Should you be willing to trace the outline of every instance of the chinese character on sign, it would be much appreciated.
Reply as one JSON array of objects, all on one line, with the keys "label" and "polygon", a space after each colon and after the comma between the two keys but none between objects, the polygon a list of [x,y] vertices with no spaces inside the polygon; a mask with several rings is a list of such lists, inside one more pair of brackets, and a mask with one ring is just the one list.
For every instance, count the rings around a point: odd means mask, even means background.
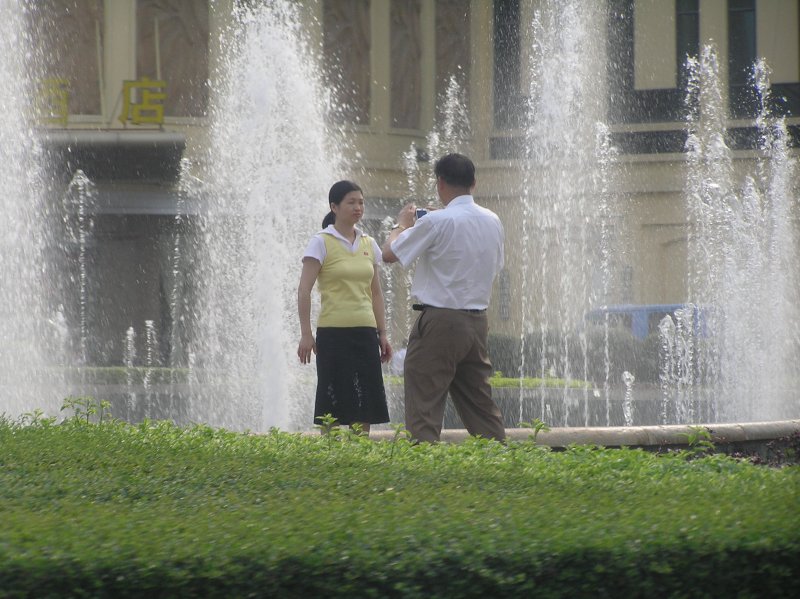
[{"label": "chinese character on sign", "polygon": [[41,121],[48,124],[56,124],[66,127],[68,122],[69,110],[69,82],[65,79],[57,78],[43,79],[40,83],[37,101],[38,114]]},{"label": "chinese character on sign", "polygon": [[[129,80],[123,81],[123,105],[119,120],[123,123],[130,122],[137,125],[142,124],[162,124],[164,117],[164,107],[162,102],[167,97],[163,90],[166,86],[166,81],[153,81],[146,78],[134,81]],[[134,90],[139,91],[138,98],[134,97]]]}]

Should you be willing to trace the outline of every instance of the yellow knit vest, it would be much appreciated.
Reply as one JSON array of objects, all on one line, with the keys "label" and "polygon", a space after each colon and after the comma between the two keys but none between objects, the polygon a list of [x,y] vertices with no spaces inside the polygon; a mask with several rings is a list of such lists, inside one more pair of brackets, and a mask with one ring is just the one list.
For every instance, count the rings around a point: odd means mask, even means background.
[{"label": "yellow knit vest", "polygon": [[324,233],[323,238],[326,248],[326,255],[318,277],[321,300],[321,312],[317,323],[317,327],[377,327],[372,304],[371,282],[374,274],[374,257],[371,238],[362,234],[358,248],[353,254],[339,239],[330,234]]}]

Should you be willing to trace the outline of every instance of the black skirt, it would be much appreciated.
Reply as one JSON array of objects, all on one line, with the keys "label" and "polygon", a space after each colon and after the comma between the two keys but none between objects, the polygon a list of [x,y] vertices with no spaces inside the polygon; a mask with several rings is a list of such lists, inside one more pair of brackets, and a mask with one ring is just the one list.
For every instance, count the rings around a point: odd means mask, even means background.
[{"label": "black skirt", "polygon": [[314,415],[314,424],[320,424],[319,417],[329,414],[336,418],[339,424],[348,425],[356,422],[374,424],[388,422],[389,418],[380,360],[380,347],[376,329],[369,327],[322,327],[317,329],[316,343],[317,385]]}]

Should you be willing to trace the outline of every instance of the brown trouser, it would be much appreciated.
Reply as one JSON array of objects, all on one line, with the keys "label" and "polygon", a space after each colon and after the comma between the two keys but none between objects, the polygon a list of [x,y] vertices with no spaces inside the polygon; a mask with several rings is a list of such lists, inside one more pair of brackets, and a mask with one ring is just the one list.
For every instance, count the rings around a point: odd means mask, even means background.
[{"label": "brown trouser", "polygon": [[412,436],[419,441],[437,442],[440,436],[448,390],[457,411],[470,434],[500,440],[505,440],[505,431],[499,410],[493,401],[489,379],[492,374],[492,367],[487,354],[488,323],[486,313],[427,307],[422,311],[411,331],[404,365],[405,425]]}]

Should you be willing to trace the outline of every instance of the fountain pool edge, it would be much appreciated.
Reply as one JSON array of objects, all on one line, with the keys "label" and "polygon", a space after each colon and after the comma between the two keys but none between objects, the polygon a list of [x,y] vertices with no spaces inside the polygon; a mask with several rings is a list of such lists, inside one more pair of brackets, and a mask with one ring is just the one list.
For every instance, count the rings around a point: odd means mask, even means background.
[{"label": "fountain pool edge", "polygon": [[[735,451],[764,449],[769,442],[800,433],[800,419],[792,420],[741,423],[714,423],[710,424],[610,427],[562,427],[540,432],[536,439],[537,444],[560,450],[570,445],[597,445],[607,447],[634,447],[650,449],[678,449],[687,447],[687,435],[691,435],[699,427],[709,429],[710,440],[718,449]],[[442,429],[441,442],[462,443],[469,435],[465,429]],[[524,441],[531,437],[533,430],[524,428],[510,428],[505,431],[509,440]],[[387,441],[394,439],[395,432],[391,430],[372,430],[369,439]]]}]

